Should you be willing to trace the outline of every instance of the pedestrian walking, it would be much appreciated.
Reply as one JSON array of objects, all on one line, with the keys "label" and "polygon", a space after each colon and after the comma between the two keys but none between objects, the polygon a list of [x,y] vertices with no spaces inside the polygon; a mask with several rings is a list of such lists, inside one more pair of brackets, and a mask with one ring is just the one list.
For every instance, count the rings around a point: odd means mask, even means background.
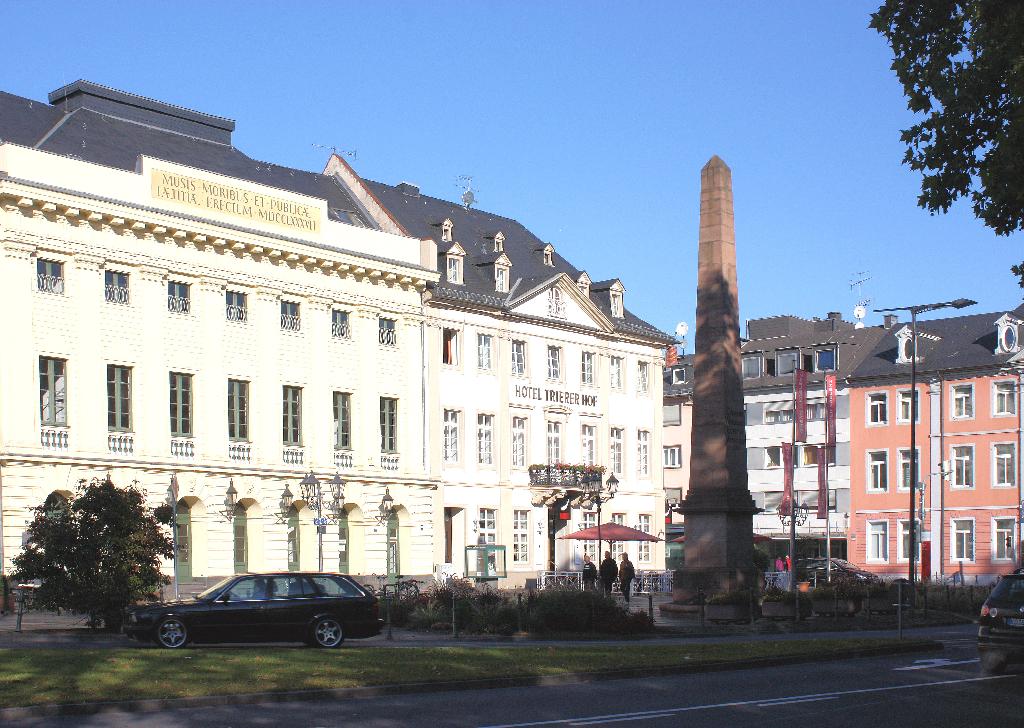
[{"label": "pedestrian walking", "polygon": [[781,556],[775,559],[775,572],[782,572],[786,570],[786,565]]},{"label": "pedestrian walking", "polygon": [[592,561],[590,555],[585,553],[583,558],[584,562],[582,569],[582,577],[584,589],[591,590],[595,588],[598,575],[598,570],[596,566]]},{"label": "pedestrian walking", "polygon": [[599,573],[604,591],[607,595],[611,594],[613,584],[618,574],[618,568],[612,556],[610,551],[606,551],[605,556],[599,568]]},{"label": "pedestrian walking", "polygon": [[628,607],[630,602],[631,592],[631,584],[635,577],[635,570],[627,555],[624,551],[621,555],[621,562],[618,569],[620,588]]}]

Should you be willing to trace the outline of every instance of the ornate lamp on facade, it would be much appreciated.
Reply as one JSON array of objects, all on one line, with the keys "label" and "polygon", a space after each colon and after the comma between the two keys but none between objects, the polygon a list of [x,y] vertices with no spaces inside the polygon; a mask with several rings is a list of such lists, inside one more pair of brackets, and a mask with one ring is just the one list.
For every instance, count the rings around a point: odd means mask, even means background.
[{"label": "ornate lamp on facade", "polygon": [[233,479],[229,479],[229,486],[226,493],[222,514],[225,520],[232,520],[234,517],[235,509],[237,501],[237,491],[234,486]]},{"label": "ornate lamp on facade", "polygon": [[386,485],[385,493],[378,509],[379,513],[376,517],[377,522],[382,525],[386,523],[394,512],[394,498],[390,495],[388,487]]},{"label": "ornate lamp on facade", "polygon": [[289,487],[286,485],[279,502],[279,521],[282,523],[286,522],[290,514],[294,499]]}]

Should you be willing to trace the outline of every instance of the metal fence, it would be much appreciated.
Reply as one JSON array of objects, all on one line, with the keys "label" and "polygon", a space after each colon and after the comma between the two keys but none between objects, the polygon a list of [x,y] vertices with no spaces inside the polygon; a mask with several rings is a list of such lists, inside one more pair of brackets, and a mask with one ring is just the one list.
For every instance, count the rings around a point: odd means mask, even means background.
[{"label": "metal fence", "polygon": [[[673,572],[668,570],[638,570],[632,588],[633,594],[646,593],[671,593],[673,588]],[[582,571],[542,571],[539,576],[538,583],[538,589],[557,587],[575,589],[583,589]],[[613,584],[613,593],[621,592],[617,579]]]}]

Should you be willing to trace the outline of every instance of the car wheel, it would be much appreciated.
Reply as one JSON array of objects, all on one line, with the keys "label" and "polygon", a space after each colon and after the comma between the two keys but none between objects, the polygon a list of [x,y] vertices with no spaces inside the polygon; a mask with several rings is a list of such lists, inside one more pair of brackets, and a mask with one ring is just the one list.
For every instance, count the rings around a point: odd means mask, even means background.
[{"label": "car wheel", "polygon": [[183,647],[188,641],[188,631],[186,626],[179,618],[173,617],[169,617],[162,620],[157,626],[155,636],[155,640],[159,646],[170,649],[175,649]]},{"label": "car wheel", "polygon": [[997,653],[985,652],[980,657],[982,673],[986,675],[997,675],[1002,674],[1005,670],[1007,661],[1005,657]]},{"label": "car wheel", "polygon": [[337,647],[342,643],[344,638],[342,626],[338,620],[332,617],[324,617],[317,620],[313,627],[313,644],[322,648],[333,648]]}]

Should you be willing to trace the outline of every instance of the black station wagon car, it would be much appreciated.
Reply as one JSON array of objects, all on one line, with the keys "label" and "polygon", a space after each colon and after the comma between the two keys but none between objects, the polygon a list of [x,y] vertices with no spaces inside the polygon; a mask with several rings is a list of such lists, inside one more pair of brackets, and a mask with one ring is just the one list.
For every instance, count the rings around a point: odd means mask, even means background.
[{"label": "black station wagon car", "polygon": [[378,599],[349,577],[340,574],[283,572],[279,573],[237,575],[225,579],[189,600],[132,607],[128,610],[125,631],[133,639],[154,641],[164,648],[180,648],[191,642],[303,641],[308,644],[325,648],[338,647],[346,637],[358,638],[378,635],[381,630]]},{"label": "black station wagon car", "polygon": [[978,649],[983,671],[990,674],[1002,672],[1008,663],[1024,661],[1024,575],[1019,572],[1003,576],[996,585],[982,606],[979,620]]}]

